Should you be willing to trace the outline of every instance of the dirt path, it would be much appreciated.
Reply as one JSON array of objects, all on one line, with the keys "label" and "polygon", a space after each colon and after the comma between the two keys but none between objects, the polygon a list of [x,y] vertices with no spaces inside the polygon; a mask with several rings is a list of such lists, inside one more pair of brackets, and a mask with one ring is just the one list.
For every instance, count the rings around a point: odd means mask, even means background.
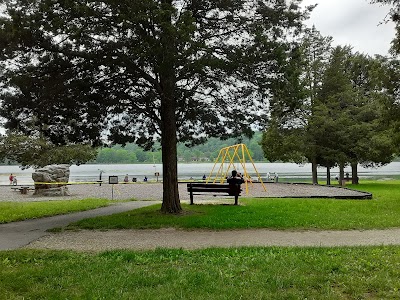
[{"label": "dirt path", "polygon": [[32,219],[24,221],[7,223],[5,224],[0,224],[0,250],[18,249],[48,234],[47,230],[49,229],[66,226],[71,223],[82,219],[113,214],[139,208],[161,202],[157,201],[133,201],[131,202],[124,202],[109,206],[86,211],[79,212],[36,219]]}]

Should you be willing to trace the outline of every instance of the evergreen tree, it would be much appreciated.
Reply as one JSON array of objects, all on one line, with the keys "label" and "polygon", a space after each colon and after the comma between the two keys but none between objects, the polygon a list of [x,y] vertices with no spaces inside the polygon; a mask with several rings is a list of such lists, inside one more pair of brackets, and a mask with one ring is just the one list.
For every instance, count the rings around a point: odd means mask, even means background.
[{"label": "evergreen tree", "polygon": [[332,37],[324,37],[313,27],[305,31],[304,38],[303,36],[296,67],[297,69],[297,77],[290,78],[297,83],[294,84],[297,88],[295,93],[291,94],[291,101],[274,102],[271,108],[271,118],[262,140],[262,144],[265,155],[269,160],[293,161],[303,163],[307,160],[312,164],[313,183],[318,184],[317,171],[318,159],[318,145],[309,127],[310,120],[314,114],[316,103],[316,99],[322,85],[323,75],[329,60],[331,48]]},{"label": "evergreen tree", "polygon": [[307,101],[303,101],[303,113],[301,118],[307,121],[304,123],[305,127],[303,137],[306,144],[304,155],[312,165],[312,180],[314,184],[318,184],[317,168],[319,152],[317,143],[314,138],[309,129],[310,119],[314,117],[317,98],[322,86],[323,76],[328,64],[331,50],[332,37],[323,37],[314,26],[306,33],[303,43],[304,62],[305,70],[303,84],[306,88]]},{"label": "evergreen tree", "polygon": [[[391,110],[385,110],[384,102],[394,113],[397,109],[396,98],[398,94],[398,77],[394,68],[384,69],[382,64],[378,58],[372,58],[358,53],[353,54],[350,47],[335,47],[328,57],[330,40],[317,39],[322,42],[315,45],[326,45],[325,51],[321,51],[317,61],[315,55],[304,56],[305,70],[304,81],[306,100],[301,101],[297,108],[291,110],[289,114],[275,113],[274,109],[268,128],[263,136],[262,144],[264,152],[269,159],[276,160],[302,162],[305,158],[312,163],[313,173],[313,183],[317,183],[316,170],[318,165],[327,167],[327,184],[330,184],[330,169],[338,164],[340,170],[340,180],[344,177],[344,167],[348,164],[352,165],[353,183],[358,183],[357,164],[361,163],[365,166],[379,166],[392,161],[394,150],[392,136],[393,130],[387,125],[393,117],[383,118]],[[310,50],[312,43],[307,43],[306,53],[315,54],[314,47]]]},{"label": "evergreen tree", "polygon": [[387,123],[383,120],[384,110],[381,100],[386,94],[384,87],[384,71],[383,66],[378,58],[372,58],[362,54],[356,53],[351,56],[349,72],[353,88],[356,92],[356,96],[353,100],[356,108],[351,111],[354,121],[352,128],[352,147],[349,147],[349,162],[352,167],[353,183],[357,183],[358,174],[357,169],[358,163],[368,166],[380,166],[389,163],[393,158],[394,149],[390,130]]},{"label": "evergreen tree", "polygon": [[318,138],[318,143],[321,147],[320,160],[329,167],[337,163],[340,169],[340,182],[342,182],[344,175],[343,169],[346,164],[351,164],[353,183],[358,183],[357,164],[361,163],[367,166],[380,165],[388,163],[392,160],[393,149],[389,129],[382,121],[383,112],[380,101],[382,90],[382,77],[378,76],[380,67],[377,60],[357,53],[353,54],[349,47],[336,47],[333,51],[329,66],[324,75],[323,86],[319,95],[318,113],[315,114],[315,134]]},{"label": "evergreen tree", "polygon": [[[3,0],[6,10],[0,19],[0,57],[5,70],[2,82],[6,88],[0,112],[7,120],[6,127],[30,135],[37,135],[37,129],[57,145],[84,142],[100,145],[105,134],[111,142],[123,144],[134,141],[149,150],[157,139],[161,142],[163,169],[163,212],[174,213],[181,211],[177,181],[177,142],[198,143],[211,136],[251,134],[253,124],[257,124],[260,114],[265,108],[265,101],[279,86],[281,91],[285,85],[284,74],[290,68],[295,38],[300,32],[306,13],[302,11],[297,0],[291,1],[288,5],[285,0],[265,1],[237,0],[219,1],[167,0],[134,1],[118,0],[95,1],[23,0]],[[30,125],[33,117],[36,126],[34,131]]]},{"label": "evergreen tree", "polygon": [[381,93],[380,101],[383,107],[383,118],[382,122],[385,122],[385,125],[390,126],[391,134],[395,148],[395,152],[398,156],[400,152],[400,82],[400,60],[396,59],[390,59],[383,57],[379,57],[379,61],[382,68],[379,74],[380,78],[383,78],[383,84],[381,90],[385,92]]}]

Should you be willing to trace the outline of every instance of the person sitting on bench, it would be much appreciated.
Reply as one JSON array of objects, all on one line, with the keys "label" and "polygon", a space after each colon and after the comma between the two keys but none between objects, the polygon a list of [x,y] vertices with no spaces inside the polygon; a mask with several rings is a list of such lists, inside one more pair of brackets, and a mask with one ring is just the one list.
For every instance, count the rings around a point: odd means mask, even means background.
[{"label": "person sitting on bench", "polygon": [[[229,195],[236,195],[236,193],[240,193],[240,185],[245,182],[244,181],[243,177],[238,174],[236,170],[233,170],[232,172],[232,176],[230,176],[227,180],[228,183],[230,187],[230,191]],[[239,191],[236,190],[239,189]]]}]

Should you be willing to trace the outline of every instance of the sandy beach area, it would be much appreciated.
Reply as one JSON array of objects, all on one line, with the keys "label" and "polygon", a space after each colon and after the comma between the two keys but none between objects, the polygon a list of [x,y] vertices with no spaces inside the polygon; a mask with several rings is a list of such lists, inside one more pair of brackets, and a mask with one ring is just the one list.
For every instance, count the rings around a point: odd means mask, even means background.
[{"label": "sandy beach area", "polygon": [[[163,191],[162,187],[162,183],[131,183],[127,184],[118,184],[114,185],[106,184],[84,184],[68,185],[70,196],[52,196],[42,197],[36,196],[31,189],[27,194],[22,194],[17,190],[13,190],[11,186],[0,186],[0,201],[43,201],[94,198],[102,198],[120,200],[162,200]],[[305,184],[265,183],[265,191],[262,183],[252,183],[254,184],[242,185],[243,190],[240,197],[257,197],[266,198],[296,197],[313,198],[319,197],[323,198],[346,197],[353,198],[364,194],[350,189],[329,186]],[[179,183],[180,200],[185,201],[189,201],[189,196],[187,189],[187,183]],[[206,195],[196,195],[194,200],[211,199],[216,198],[229,199],[229,197],[215,197],[211,194]]]}]

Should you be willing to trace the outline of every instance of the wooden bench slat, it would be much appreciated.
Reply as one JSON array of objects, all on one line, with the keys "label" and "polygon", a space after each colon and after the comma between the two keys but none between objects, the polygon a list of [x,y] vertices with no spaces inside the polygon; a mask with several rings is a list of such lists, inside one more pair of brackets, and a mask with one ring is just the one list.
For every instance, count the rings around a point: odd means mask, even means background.
[{"label": "wooden bench slat", "polygon": [[[227,184],[219,184],[193,183],[188,183],[187,186],[187,190],[190,194],[190,203],[192,206],[193,202],[193,197],[194,193],[226,193],[229,195],[220,195],[223,196],[234,196],[235,198],[235,205],[239,204],[238,203],[238,198],[240,195],[241,189],[239,183],[234,189],[231,185]],[[202,195],[200,194],[195,194],[198,195]]]},{"label": "wooden bench slat", "polygon": [[187,186],[199,188],[198,187],[210,188],[217,187],[226,187],[230,185],[226,184],[218,184],[212,183],[208,184],[202,183],[189,183]]},{"label": "wooden bench slat", "polygon": [[188,191],[199,192],[229,192],[230,190],[229,186],[228,188],[188,188]]}]

